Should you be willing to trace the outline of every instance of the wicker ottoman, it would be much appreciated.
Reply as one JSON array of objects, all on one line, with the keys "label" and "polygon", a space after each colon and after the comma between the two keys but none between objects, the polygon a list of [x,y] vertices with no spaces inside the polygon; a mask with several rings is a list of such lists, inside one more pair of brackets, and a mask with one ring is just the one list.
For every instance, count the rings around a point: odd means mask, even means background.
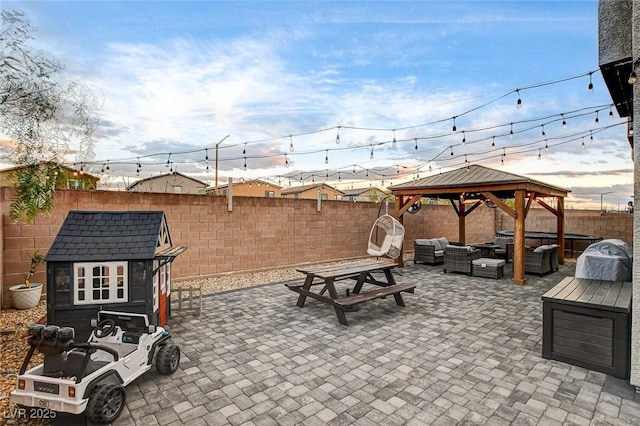
[{"label": "wicker ottoman", "polygon": [[492,278],[498,279],[504,275],[504,270],[505,260],[501,259],[484,258],[480,258],[472,261],[472,272],[473,276]]}]

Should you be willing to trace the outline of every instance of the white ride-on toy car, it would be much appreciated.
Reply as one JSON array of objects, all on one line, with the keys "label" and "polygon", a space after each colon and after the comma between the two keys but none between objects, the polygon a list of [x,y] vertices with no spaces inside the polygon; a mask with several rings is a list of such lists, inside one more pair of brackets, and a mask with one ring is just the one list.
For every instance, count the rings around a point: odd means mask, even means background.
[{"label": "white ride-on toy car", "polygon": [[[28,329],[30,348],[17,378],[16,388],[11,394],[11,401],[21,406],[78,414],[84,413],[90,421],[97,423],[110,423],[119,416],[124,407],[126,396],[124,387],[146,372],[150,371],[155,353],[156,368],[160,374],[171,374],[179,368],[180,350],[178,346],[170,343],[170,334],[161,327],[150,325],[146,314],[99,311],[97,320],[92,320],[93,330],[87,343],[73,343],[74,328],[35,324]],[[44,363],[26,371],[35,350],[44,354]]]}]

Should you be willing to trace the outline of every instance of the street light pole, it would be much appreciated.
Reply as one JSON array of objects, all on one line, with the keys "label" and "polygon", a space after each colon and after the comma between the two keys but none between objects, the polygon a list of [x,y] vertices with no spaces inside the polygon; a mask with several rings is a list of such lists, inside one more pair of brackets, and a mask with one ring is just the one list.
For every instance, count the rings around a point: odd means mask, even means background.
[{"label": "street light pole", "polygon": [[608,191],[610,192],[605,192],[600,194],[600,199],[601,203],[600,207],[600,211],[603,211],[603,195],[615,193],[612,191]]},{"label": "street light pole", "polygon": [[220,144],[230,136],[231,135],[227,135],[219,141],[215,146],[215,180],[214,195],[218,196],[218,149]]}]

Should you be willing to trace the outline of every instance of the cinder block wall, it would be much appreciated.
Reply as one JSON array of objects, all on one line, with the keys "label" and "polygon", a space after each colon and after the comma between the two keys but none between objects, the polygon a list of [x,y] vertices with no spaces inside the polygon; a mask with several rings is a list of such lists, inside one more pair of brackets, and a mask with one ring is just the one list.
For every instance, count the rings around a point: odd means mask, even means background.
[{"label": "cinder block wall", "polygon": [[[35,224],[11,223],[7,215],[12,196],[11,188],[0,186],[0,212],[3,218],[0,233],[4,246],[1,252],[0,277],[4,306],[9,302],[8,287],[22,282],[24,274],[28,271],[30,256],[35,250],[45,255],[69,210],[101,211],[114,210],[162,210],[166,213],[173,244],[187,246],[188,250],[173,262],[172,275],[175,282],[226,273],[249,271],[367,256],[366,251],[370,229],[378,215],[385,213],[385,206],[374,203],[358,203],[339,201],[324,201],[320,212],[316,211],[317,201],[276,198],[233,197],[233,212],[227,212],[227,198],[196,195],[101,191],[59,190],[56,194],[54,213],[49,217],[38,217]],[[451,241],[458,241],[458,218],[450,205],[423,205],[418,214],[405,214],[405,251],[411,252],[415,238],[445,237]],[[566,210],[566,232],[601,235],[606,238],[619,238],[632,243],[632,215]],[[466,243],[490,241],[498,229],[513,229],[513,219],[499,210],[481,206],[466,218]],[[531,209],[526,224],[528,230],[555,231],[555,216],[542,209]],[[44,268],[39,268],[33,282],[44,281]],[[389,205],[389,212],[393,214],[393,205]]]}]

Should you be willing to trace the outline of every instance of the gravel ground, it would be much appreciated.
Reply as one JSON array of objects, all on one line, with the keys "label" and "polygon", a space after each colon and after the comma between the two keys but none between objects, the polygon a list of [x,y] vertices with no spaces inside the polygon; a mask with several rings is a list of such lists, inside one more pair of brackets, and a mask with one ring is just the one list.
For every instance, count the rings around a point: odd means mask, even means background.
[{"label": "gravel ground", "polygon": [[[3,424],[7,413],[16,408],[15,404],[10,403],[9,396],[15,385],[16,378],[28,349],[27,344],[24,337],[29,326],[43,318],[46,313],[46,304],[44,302],[30,310],[0,309],[1,356],[0,363],[0,424]],[[293,268],[282,268],[270,270],[239,274],[230,274],[204,279],[187,281],[173,284],[173,288],[184,287],[198,287],[202,284],[202,291],[203,295],[278,282],[302,277],[302,275]],[[32,358],[32,365],[36,365],[42,362],[42,355],[37,355]]]}]

